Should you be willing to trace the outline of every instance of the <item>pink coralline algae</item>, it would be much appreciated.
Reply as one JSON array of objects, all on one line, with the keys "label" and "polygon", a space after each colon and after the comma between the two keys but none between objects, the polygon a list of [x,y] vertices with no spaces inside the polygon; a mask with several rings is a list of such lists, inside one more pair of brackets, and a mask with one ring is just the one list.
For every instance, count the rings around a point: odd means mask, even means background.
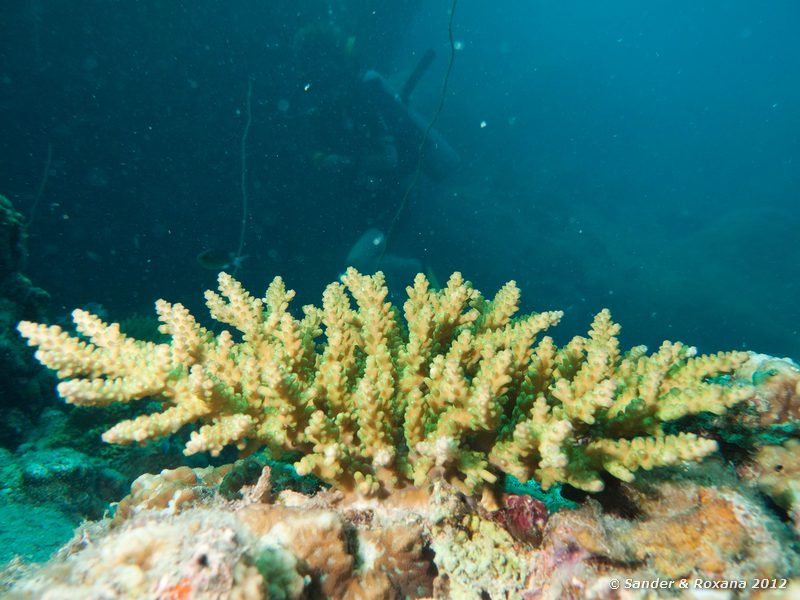
[{"label": "pink coralline algae", "polygon": [[505,501],[506,507],[492,513],[492,519],[506,529],[517,541],[536,546],[541,543],[543,534],[549,515],[548,511],[544,503],[529,496],[523,495],[507,495]]}]

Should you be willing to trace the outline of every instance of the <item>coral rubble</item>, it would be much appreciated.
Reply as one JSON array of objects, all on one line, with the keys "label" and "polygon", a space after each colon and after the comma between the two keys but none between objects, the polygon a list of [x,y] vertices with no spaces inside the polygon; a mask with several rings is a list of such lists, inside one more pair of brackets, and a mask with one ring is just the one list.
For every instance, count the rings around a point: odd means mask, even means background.
[{"label": "coral rubble", "polygon": [[[797,576],[799,563],[790,532],[759,500],[747,492],[730,487],[723,480],[711,485],[686,478],[676,481],[656,477],[646,482],[621,485],[616,502],[633,507],[633,515],[619,516],[590,497],[578,510],[560,512],[550,518],[541,549],[533,557],[534,566],[528,589],[532,598],[654,598],[662,595],[637,594],[631,589],[616,597],[610,590],[610,581],[637,583],[662,581],[671,588],[663,597],[699,598],[704,590],[697,588],[698,582],[744,582],[743,591],[734,597],[757,597],[761,592],[753,589],[753,580],[774,580],[787,589],[792,576]],[[795,597],[781,593],[778,598]],[[689,585],[681,590],[680,582]]]},{"label": "coral rubble", "polygon": [[752,381],[756,393],[753,402],[758,418],[758,423],[762,428],[791,424],[800,420],[800,367],[788,358],[781,359],[761,354],[750,353],[750,359],[736,371],[737,376]]},{"label": "coral rubble", "polygon": [[717,383],[710,378],[732,372],[747,360],[747,353],[733,352],[697,357],[694,348],[667,341],[650,356],[642,346],[621,353],[617,337],[619,329],[606,309],[596,316],[587,337],[578,336],[559,349],[550,337],[536,337],[560,320],[561,312],[544,312],[516,318],[520,293],[514,282],[507,283],[490,302],[456,272],[441,291],[433,291],[424,275],[417,276],[402,310],[406,321],[388,301],[382,273],[367,277],[350,268],[341,280],[324,289],[322,307],[306,306],[298,320],[287,309],[294,294],[276,277],[263,300],[252,297],[231,275],[219,274],[219,293],[209,291],[205,296],[213,318],[238,330],[239,342],[228,330],[216,335],[199,325],[182,305],[159,300],[156,305],[163,333],[171,335],[171,344],[137,341],[84,310],[72,312],[79,338],[57,327],[22,321],[18,329],[37,350],[36,357],[62,379],[57,391],[71,404],[99,406],[149,397],[162,401],[162,411],[119,423],[103,435],[109,443],[140,443],[173,433],[187,424],[200,424],[186,445],[185,454],[208,451],[215,455],[231,443],[247,454],[264,446],[276,454],[299,451],[303,456],[294,464],[300,474],[313,474],[340,489],[371,495],[442,478],[471,496],[491,490],[503,473],[524,481],[536,478],[544,488],[562,482],[590,492],[603,489],[602,472],[629,482],[636,471],[701,459],[716,450],[716,442],[687,432],[665,433],[662,424],[701,412],[722,413],[753,393],[747,385]]},{"label": "coral rubble", "polygon": [[[617,487],[618,500],[635,508],[634,514],[620,517],[589,497],[578,510],[562,511],[539,523],[540,537],[523,540],[512,532],[510,521],[471,502],[446,482],[435,483],[426,497],[399,492],[383,500],[361,498],[332,489],[309,496],[289,490],[272,495],[268,467],[254,485],[245,488],[240,500],[229,501],[214,493],[210,481],[221,474],[205,470],[165,472],[136,487],[122,516],[84,525],[53,561],[19,575],[4,597],[17,600],[74,598],[245,599],[356,598],[382,600],[398,598],[479,599],[650,598],[659,597],[637,589],[614,590],[612,582],[673,582],[671,597],[695,598],[691,588],[681,596],[678,582],[746,581],[748,587],[734,597],[790,598],[791,577],[798,574],[798,556],[792,549],[789,530],[753,498],[721,481],[716,485],[703,484],[688,473],[676,482],[654,473]],[[752,587],[753,580],[778,582],[787,589],[762,597]],[[164,493],[169,487],[179,502],[168,502]]]},{"label": "coral rubble", "polygon": [[755,465],[756,482],[760,490],[771,498],[782,508],[786,510],[791,518],[797,532],[800,533],[800,440],[792,439],[787,441],[782,445],[769,445],[759,450],[756,456]]}]

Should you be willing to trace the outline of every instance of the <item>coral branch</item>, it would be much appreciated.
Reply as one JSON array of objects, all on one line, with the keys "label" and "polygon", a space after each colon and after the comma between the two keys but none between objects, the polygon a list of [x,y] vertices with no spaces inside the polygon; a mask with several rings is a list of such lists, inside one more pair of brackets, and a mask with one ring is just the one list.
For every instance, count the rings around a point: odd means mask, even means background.
[{"label": "coral branch", "polygon": [[112,443],[143,443],[191,424],[197,426],[186,446],[185,454],[207,451],[216,456],[229,443],[243,450],[266,446],[274,452],[299,451],[305,455],[295,464],[299,473],[311,473],[340,488],[371,495],[410,483],[421,485],[434,478],[444,478],[470,494],[480,494],[506,472],[523,481],[536,477],[544,488],[563,482],[591,492],[602,489],[602,471],[627,481],[635,471],[700,459],[716,450],[716,442],[689,434],[665,435],[661,423],[704,411],[720,414],[752,393],[747,386],[713,384],[709,377],[732,372],[748,358],[736,352],[697,357],[693,348],[667,341],[649,357],[641,346],[621,355],[617,337],[620,329],[606,309],[597,314],[587,338],[576,337],[559,350],[548,336],[536,342],[540,333],[559,322],[562,312],[546,312],[515,318],[521,294],[511,281],[489,302],[456,272],[443,290],[433,291],[424,275],[417,275],[403,308],[405,322],[390,302],[382,273],[367,277],[350,268],[341,280],[326,287],[321,309],[308,306],[299,320],[288,311],[294,293],[277,277],[261,300],[253,297],[230,274],[219,275],[219,292],[207,292],[206,299],[213,318],[238,330],[239,342],[226,330],[216,336],[199,325],[184,307],[159,300],[156,305],[162,332],[172,337],[170,345],[132,340],[88,312],[73,312],[79,338],[57,328],[24,321],[18,325],[41,362],[59,373],[59,393],[70,403],[96,406],[148,397],[161,401],[161,411],[117,424],[103,436]]}]

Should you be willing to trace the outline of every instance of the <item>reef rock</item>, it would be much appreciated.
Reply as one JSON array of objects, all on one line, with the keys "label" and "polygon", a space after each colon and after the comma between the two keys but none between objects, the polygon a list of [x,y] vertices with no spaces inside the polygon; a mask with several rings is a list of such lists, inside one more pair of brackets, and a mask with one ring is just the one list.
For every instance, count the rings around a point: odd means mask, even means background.
[{"label": "reef rock", "polygon": [[[379,501],[327,489],[311,496],[288,489],[273,495],[268,466],[256,482],[242,487],[240,500],[227,500],[214,491],[231,469],[180,469],[139,480],[114,518],[84,525],[52,561],[36,569],[7,570],[6,577],[16,576],[17,582],[6,592],[9,598],[290,598],[432,598],[484,599],[645,598],[658,597],[648,585],[670,586],[672,597],[699,598],[713,582],[748,583],[746,588],[721,597],[790,598],[800,564],[791,531],[756,498],[729,484],[736,476],[713,486],[698,476],[667,479],[656,473],[619,486],[602,497],[585,499],[578,508],[548,515],[536,501],[505,497],[502,508],[492,513],[443,482],[427,490],[405,489]],[[784,589],[752,590],[753,580],[784,582]]]}]

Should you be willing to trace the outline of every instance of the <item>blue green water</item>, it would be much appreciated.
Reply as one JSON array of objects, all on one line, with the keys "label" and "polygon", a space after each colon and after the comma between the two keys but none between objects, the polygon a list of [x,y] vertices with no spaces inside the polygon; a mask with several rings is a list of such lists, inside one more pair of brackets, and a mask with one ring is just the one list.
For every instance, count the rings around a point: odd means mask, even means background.
[{"label": "blue green water", "polygon": [[[420,181],[390,243],[395,252],[416,257],[442,277],[457,268],[487,291],[509,278],[518,279],[530,309],[567,308],[566,326],[581,332],[591,312],[608,305],[634,342],[678,337],[708,349],[749,347],[776,354],[799,354],[798,247],[800,50],[794,28],[800,10],[795,3],[690,2],[510,2],[500,9],[462,0],[453,23],[457,52],[438,128],[462,156],[462,168],[443,185]],[[400,84],[427,47],[438,55],[412,97],[412,105],[428,119],[436,106],[448,52],[447,7],[437,2],[380,3],[380,10],[344,2],[134,3],[26,1],[4,10],[0,73],[0,179],[2,190],[25,213],[30,210],[51,145],[49,177],[30,231],[28,275],[53,295],[55,312],[96,301],[115,313],[149,312],[154,298],[164,296],[199,306],[199,292],[214,284],[214,273],[196,268],[195,255],[209,247],[237,248],[240,220],[240,146],[248,81],[252,81],[252,126],[248,140],[250,205],[242,280],[257,291],[279,273],[309,302],[341,271],[348,248],[370,224],[386,230],[407,177],[390,178],[374,193],[360,182],[312,167],[317,144],[302,111],[325,106],[326,97],[315,98],[315,82],[336,58],[297,51],[299,31],[310,25],[335,25],[344,39],[353,38],[352,71],[376,69]]]}]

